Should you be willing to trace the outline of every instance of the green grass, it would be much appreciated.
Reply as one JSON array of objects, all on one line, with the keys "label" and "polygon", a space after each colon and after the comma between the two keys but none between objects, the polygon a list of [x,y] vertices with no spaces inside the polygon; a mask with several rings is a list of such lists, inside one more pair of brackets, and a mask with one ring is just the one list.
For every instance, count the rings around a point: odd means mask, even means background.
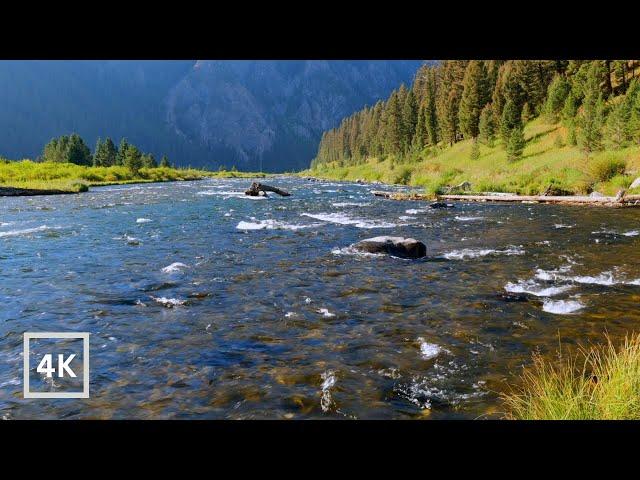
[{"label": "green grass", "polygon": [[510,419],[543,420],[580,420],[584,419],[605,420],[640,419],[640,335],[634,335],[626,338],[623,344],[617,348],[608,337],[605,345],[581,348],[576,355],[562,359],[555,363],[545,360],[539,355],[534,355],[533,367],[525,369],[520,386],[503,395],[503,400],[508,412],[506,416]]},{"label": "green grass", "polygon": [[358,165],[352,166],[340,166],[335,163],[322,165],[315,169],[305,171],[300,174],[339,180],[353,180],[382,181],[386,183],[400,183],[426,189],[428,193],[437,193],[442,187],[469,181],[475,192],[490,191],[523,194],[540,194],[550,185],[575,194],[585,194],[594,190],[606,195],[614,195],[619,189],[629,185],[640,173],[640,146],[628,147],[623,149],[596,152],[587,157],[578,147],[567,145],[567,132],[563,126],[546,124],[543,118],[538,118],[527,124],[525,130],[526,145],[522,158],[514,162],[509,162],[504,148],[498,140],[492,148],[480,143],[480,157],[476,160],[470,160],[472,144],[470,140],[459,142],[452,146],[431,147],[407,159],[387,158],[370,158]]},{"label": "green grass", "polygon": [[102,167],[89,167],[66,163],[33,162],[29,160],[15,161],[0,160],[0,186],[32,189],[59,190],[74,192],[85,191],[90,186],[136,183],[159,182],[200,179],[205,177],[228,178],[251,178],[265,176],[259,173],[227,171],[214,172],[189,168],[183,169],[161,167],[157,168],[142,168],[136,176],[127,168],[122,166]]}]

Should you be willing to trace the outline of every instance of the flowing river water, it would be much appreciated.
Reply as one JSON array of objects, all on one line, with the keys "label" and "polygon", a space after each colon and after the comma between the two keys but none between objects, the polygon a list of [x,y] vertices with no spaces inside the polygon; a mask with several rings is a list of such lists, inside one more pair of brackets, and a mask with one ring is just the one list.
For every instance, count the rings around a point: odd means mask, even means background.
[{"label": "flowing river water", "polygon": [[[605,330],[615,341],[640,328],[640,214],[639,210],[530,205],[457,204],[451,209],[430,209],[426,203],[375,198],[370,191],[387,187],[280,177],[270,182],[293,193],[290,197],[249,198],[241,194],[251,181],[231,179],[93,188],[80,195],[0,198],[0,418],[101,418],[278,419],[334,418],[383,419],[500,418],[502,410],[499,395],[515,382],[535,349],[551,359],[562,348],[602,341]],[[90,399],[22,399],[22,333],[40,331],[90,332]],[[380,235],[413,237],[426,243],[428,256],[416,261],[355,253],[347,247],[362,239]]]}]

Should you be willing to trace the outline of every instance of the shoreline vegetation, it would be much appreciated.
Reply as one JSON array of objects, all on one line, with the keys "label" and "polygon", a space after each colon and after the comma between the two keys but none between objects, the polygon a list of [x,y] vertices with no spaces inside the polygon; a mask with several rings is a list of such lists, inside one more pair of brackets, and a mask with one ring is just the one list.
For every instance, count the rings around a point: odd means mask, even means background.
[{"label": "shoreline vegetation", "polygon": [[93,154],[80,136],[74,133],[53,139],[45,146],[41,155],[35,161],[27,159],[19,161],[12,161],[0,157],[0,196],[22,196],[64,194],[86,192],[90,187],[127,184],[198,180],[206,178],[265,178],[265,173],[239,172],[234,168],[230,170],[221,169],[216,172],[190,168],[175,168],[165,155],[158,164],[152,154],[141,152],[135,145],[128,143],[126,139],[121,140],[118,148],[109,137],[104,142],[99,138]]},{"label": "shoreline vegetation", "polygon": [[633,334],[627,337],[621,345],[616,346],[608,336],[604,344],[578,348],[577,352],[566,354],[560,351],[557,361],[545,361],[540,354],[534,354],[532,366],[525,368],[518,386],[514,386],[511,391],[502,395],[503,403],[507,411],[505,415],[506,419],[530,420],[640,420],[640,334]]},{"label": "shoreline vegetation", "polygon": [[593,193],[612,197],[624,188],[640,195],[640,181],[630,190],[633,180],[640,176],[640,60],[445,60],[433,65],[423,65],[411,86],[402,85],[386,99],[345,118],[338,127],[324,132],[316,157],[304,175],[337,180],[365,180],[414,186],[430,194],[458,193],[449,191],[450,187],[464,183],[470,184],[470,193],[497,192],[519,195],[588,195]]},{"label": "shoreline vegetation", "polygon": [[[488,192],[507,193],[514,195],[543,195],[550,186],[552,194],[585,196],[596,192],[605,196],[614,196],[624,188],[630,194],[640,194],[640,188],[629,189],[635,179],[640,176],[640,145],[613,150],[604,150],[592,153],[588,159],[577,146],[565,145],[561,141],[567,134],[567,128],[560,124],[548,124],[544,118],[538,118],[528,123],[524,128],[525,145],[522,160],[510,161],[499,140],[492,146],[479,144],[479,157],[474,161],[469,159],[475,140],[463,140],[451,146],[445,145],[429,148],[411,158],[399,158],[394,155],[383,157],[368,157],[353,166],[336,162],[316,164],[311,168],[298,173],[299,176],[332,180],[377,182],[415,187],[417,192],[431,198],[446,194],[452,188],[451,193],[480,194]],[[462,192],[455,191],[455,186],[466,182],[470,183],[470,190]]]},{"label": "shoreline vegetation", "polygon": [[10,161],[0,159],[0,196],[18,196],[68,194],[79,193],[88,191],[89,187],[131,184],[201,180],[207,178],[264,178],[266,174],[260,173],[229,171],[210,171],[187,168],[159,167],[153,168],[141,168],[135,173],[123,166],[98,167],[76,165],[71,163],[41,162],[34,162],[30,160]]}]

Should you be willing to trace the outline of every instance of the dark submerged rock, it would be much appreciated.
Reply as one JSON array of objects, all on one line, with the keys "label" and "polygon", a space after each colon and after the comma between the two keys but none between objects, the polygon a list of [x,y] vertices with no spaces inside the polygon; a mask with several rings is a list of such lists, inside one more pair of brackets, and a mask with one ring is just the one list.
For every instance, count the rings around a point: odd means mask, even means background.
[{"label": "dark submerged rock", "polygon": [[455,208],[455,205],[449,203],[439,202],[434,202],[429,205],[430,207],[435,209],[444,208]]},{"label": "dark submerged rock", "polygon": [[506,302],[527,302],[528,300],[527,296],[522,294],[510,293],[503,293],[505,292],[497,294],[497,299]]},{"label": "dark submerged rock", "polygon": [[353,245],[356,250],[368,253],[382,253],[402,258],[421,258],[426,256],[426,245],[422,242],[412,238],[385,236],[380,236],[363,240]]}]

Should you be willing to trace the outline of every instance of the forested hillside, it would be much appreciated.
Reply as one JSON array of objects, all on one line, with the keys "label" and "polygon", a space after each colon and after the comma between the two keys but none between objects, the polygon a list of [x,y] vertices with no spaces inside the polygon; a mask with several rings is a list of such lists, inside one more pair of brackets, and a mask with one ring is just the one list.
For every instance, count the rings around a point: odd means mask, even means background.
[{"label": "forested hillside", "polygon": [[166,154],[178,165],[190,165],[216,169],[221,166],[245,170],[261,168],[272,172],[303,168],[313,157],[322,132],[338,124],[341,119],[367,104],[388,96],[399,83],[411,81],[422,62],[418,60],[402,61],[285,61],[281,60],[237,61],[140,60],[122,61],[0,61],[0,156],[13,159],[36,158],[43,144],[54,138],[76,132],[92,147],[100,136],[109,136],[118,144],[123,137],[157,156]]},{"label": "forested hillside", "polygon": [[458,180],[473,177],[487,189],[534,193],[548,182],[560,189],[589,192],[599,185],[612,189],[611,180],[620,187],[631,182],[630,174],[639,167],[640,123],[640,62],[636,60],[568,61],[500,60],[454,60],[421,67],[411,88],[402,85],[387,98],[344,119],[339,127],[324,133],[311,169],[329,176],[346,178],[361,177],[426,186],[434,190]]}]

